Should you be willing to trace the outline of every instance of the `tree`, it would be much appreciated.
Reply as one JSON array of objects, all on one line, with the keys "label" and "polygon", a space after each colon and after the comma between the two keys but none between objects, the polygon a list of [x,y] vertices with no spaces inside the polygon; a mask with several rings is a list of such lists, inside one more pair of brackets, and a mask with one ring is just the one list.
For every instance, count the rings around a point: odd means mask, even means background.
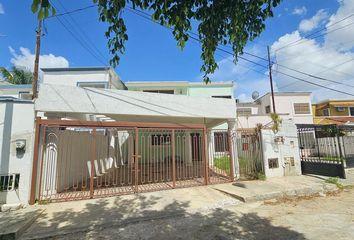
[{"label": "tree", "polygon": [[32,83],[33,75],[31,72],[23,69],[18,68],[14,66],[10,69],[12,70],[7,70],[6,68],[2,67],[0,67],[0,72],[3,76],[6,81],[12,84],[30,84]]},{"label": "tree", "polygon": [[[173,35],[176,40],[179,47],[183,49],[187,41],[191,38],[190,33],[193,24],[197,25],[198,37],[201,44],[202,50],[201,56],[203,63],[201,70],[204,74],[204,81],[209,82],[209,75],[213,73],[218,67],[214,57],[214,53],[219,45],[227,46],[231,46],[236,64],[238,55],[243,54],[243,49],[248,41],[255,40],[265,28],[265,20],[269,17],[273,17],[273,8],[277,6],[282,0],[189,0],[92,0],[98,7],[100,21],[108,23],[108,27],[105,35],[108,40],[108,48],[113,57],[110,61],[111,65],[115,66],[119,64],[120,57],[119,54],[123,54],[125,50],[124,43],[128,40],[127,29],[121,13],[125,7],[151,12],[153,20],[165,26],[171,27]],[[50,13],[55,15],[55,10],[48,0],[33,0],[32,8],[32,12],[37,13],[39,19],[47,17]]]}]

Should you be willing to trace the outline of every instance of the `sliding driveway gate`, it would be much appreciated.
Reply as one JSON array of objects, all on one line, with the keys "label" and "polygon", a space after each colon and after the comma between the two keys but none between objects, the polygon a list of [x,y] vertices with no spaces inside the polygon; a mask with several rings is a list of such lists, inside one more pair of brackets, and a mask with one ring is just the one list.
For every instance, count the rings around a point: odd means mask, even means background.
[{"label": "sliding driveway gate", "polygon": [[[110,196],[174,188],[202,185],[233,181],[233,166],[230,156],[229,147],[221,149],[220,145],[229,143],[227,131],[222,138],[214,138],[210,146],[206,146],[207,136],[205,125],[150,124],[98,122],[66,121],[62,120],[58,121],[37,119],[36,142],[32,183],[31,203],[45,201],[63,201]],[[208,162],[208,158],[214,159],[215,153],[211,152],[215,145],[219,149],[218,153],[222,160],[214,164],[214,161]]]},{"label": "sliding driveway gate", "polygon": [[[352,150],[353,144],[351,144],[352,139],[349,135],[354,132],[354,128],[346,128],[335,125],[324,125],[302,124],[297,125],[299,144],[300,150],[301,166],[303,174],[313,174],[336,177],[345,178],[345,173],[344,169],[346,160],[347,157],[349,164],[349,152],[353,152]],[[345,146],[349,146],[346,150]]]}]

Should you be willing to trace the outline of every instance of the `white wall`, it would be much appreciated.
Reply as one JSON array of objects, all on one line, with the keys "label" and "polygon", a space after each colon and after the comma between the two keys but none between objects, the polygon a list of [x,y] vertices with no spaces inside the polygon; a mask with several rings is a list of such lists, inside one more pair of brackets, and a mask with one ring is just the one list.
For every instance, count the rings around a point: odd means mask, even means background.
[{"label": "white wall", "polygon": [[[1,123],[0,128],[0,175],[14,174],[16,173],[20,174],[19,189],[15,191],[0,192],[0,204],[8,203],[9,204],[21,203],[25,205],[28,204],[30,188],[30,180],[32,165],[34,133],[34,107],[32,102],[26,103],[12,102],[0,102],[0,119]],[[15,143],[17,139],[22,139],[26,140],[26,148],[24,153],[20,153],[16,150]]]},{"label": "white wall", "polygon": [[[269,129],[262,129],[262,145],[264,164],[264,168],[266,177],[278,177],[288,175],[301,175],[301,165],[299,153],[299,149],[296,126],[293,121],[289,120],[284,120],[279,130],[279,131],[276,135]],[[271,158],[278,158],[278,168],[269,168],[268,159]],[[276,136],[284,138],[284,143],[279,144],[274,141]],[[289,157],[293,157],[294,159],[295,166],[291,167],[288,161]],[[287,168],[292,171],[286,172]]]},{"label": "white wall", "polygon": [[[253,115],[249,116],[238,116],[237,119],[237,126],[239,129],[246,128],[255,128],[257,124],[261,124],[264,126],[272,122],[270,115]],[[291,117],[289,115],[281,114],[279,114],[281,119],[283,120],[287,120]]]},{"label": "white wall", "polygon": [[46,84],[62,85],[71,86],[77,86],[77,82],[109,82],[109,72],[107,71],[81,71],[73,72],[74,71],[67,72],[62,71],[64,72],[59,71],[61,72],[44,72],[43,74],[43,78],[42,82]]},{"label": "white wall", "polygon": [[[275,98],[276,111],[279,115],[280,114],[288,113],[294,121],[295,124],[312,124],[313,122],[313,117],[312,112],[311,101],[310,96],[291,96],[285,95],[287,96],[276,95]],[[309,104],[310,114],[295,114],[294,109],[294,103],[307,103]]]}]

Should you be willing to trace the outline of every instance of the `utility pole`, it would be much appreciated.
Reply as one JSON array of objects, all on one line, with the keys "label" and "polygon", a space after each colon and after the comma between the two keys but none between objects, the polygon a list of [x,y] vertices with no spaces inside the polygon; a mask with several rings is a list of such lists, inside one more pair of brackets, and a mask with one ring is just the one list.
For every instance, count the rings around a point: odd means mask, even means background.
[{"label": "utility pole", "polygon": [[270,83],[271,89],[272,102],[273,108],[273,113],[276,113],[275,103],[274,96],[273,84],[272,75],[272,66],[270,58],[270,51],[269,46],[267,46],[268,58],[269,74]]},{"label": "utility pole", "polygon": [[38,98],[37,97],[38,80],[39,70],[39,62],[40,50],[40,46],[42,27],[42,19],[38,20],[38,27],[36,31],[36,47],[35,58],[33,75],[32,88],[33,95],[32,93],[32,99]]}]

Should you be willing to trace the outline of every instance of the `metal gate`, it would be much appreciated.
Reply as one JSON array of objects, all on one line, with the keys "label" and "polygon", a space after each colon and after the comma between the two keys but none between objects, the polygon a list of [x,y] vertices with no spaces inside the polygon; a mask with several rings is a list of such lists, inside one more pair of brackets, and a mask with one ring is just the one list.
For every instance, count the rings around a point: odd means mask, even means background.
[{"label": "metal gate", "polygon": [[169,124],[100,123],[94,122],[40,120],[36,120],[42,124],[37,124],[36,140],[38,144],[37,154],[38,162],[33,164],[38,168],[33,172],[31,203],[36,199],[40,201],[63,201],[110,196],[166,189],[201,185],[220,182],[232,181],[233,172],[231,171],[232,163],[229,152],[225,151],[225,161],[221,164],[228,165],[229,171],[222,171],[226,166],[215,166],[208,162],[209,154],[208,154],[206,130],[203,125],[194,125],[184,126]]},{"label": "metal gate", "polygon": [[302,173],[305,174],[312,174],[336,177],[345,178],[345,173],[344,168],[345,158],[342,141],[341,130],[337,125],[324,125],[302,124],[297,125],[299,143],[301,163]]},{"label": "metal gate", "polygon": [[260,134],[258,134],[253,130],[239,130],[237,136],[237,149],[240,172],[240,177],[244,179],[256,179],[260,178],[260,175],[264,175],[264,167],[262,150],[261,145],[261,138]]}]

